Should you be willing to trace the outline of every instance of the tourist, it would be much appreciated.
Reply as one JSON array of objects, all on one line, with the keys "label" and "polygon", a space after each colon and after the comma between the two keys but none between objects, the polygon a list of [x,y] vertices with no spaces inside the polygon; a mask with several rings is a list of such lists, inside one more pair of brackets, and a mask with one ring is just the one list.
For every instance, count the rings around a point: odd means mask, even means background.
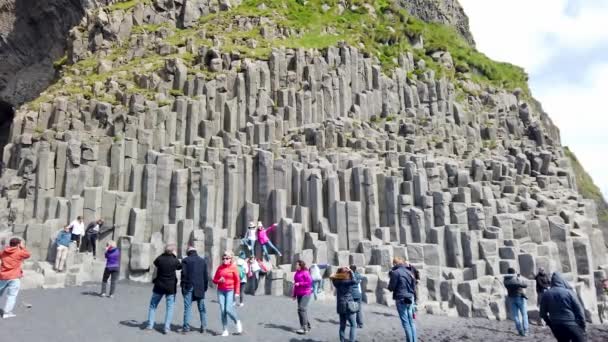
[{"label": "tourist", "polygon": [[255,244],[257,240],[256,225],[253,221],[251,221],[248,226],[248,228],[245,232],[245,234],[242,240],[243,243],[247,248],[249,252],[249,256],[254,256],[255,254]]},{"label": "tourist", "polygon": [[513,268],[508,268],[507,273],[508,273],[504,278],[504,285],[508,291],[507,304],[510,306],[512,318],[515,323],[516,328],[520,336],[526,336],[528,332],[527,300],[524,290],[527,286],[525,282],[521,280],[519,276]]},{"label": "tourist", "polygon": [[[247,284],[247,275],[248,263],[244,258],[238,257],[236,262],[238,271],[239,271],[240,287],[240,293],[238,306],[242,307],[243,305],[244,307],[244,298],[245,288]],[[235,297],[234,303],[235,301],[235,305],[237,305],[237,301]]]},{"label": "tourist", "polygon": [[71,222],[69,226],[68,226],[71,231],[71,240],[76,242],[77,248],[79,251],[82,238],[85,232],[85,229],[83,221],[81,216],[78,216],[75,220]]},{"label": "tourist", "polygon": [[548,274],[545,272],[544,268],[540,267],[536,276],[535,275],[537,297],[539,305],[540,305],[540,297],[541,299],[543,293],[550,288],[550,285],[551,281]]},{"label": "tourist", "polygon": [[357,269],[356,265],[351,265],[350,268],[353,273],[353,279],[356,283],[352,286],[353,294],[353,299],[358,303],[360,310],[357,312],[356,317],[357,328],[361,329],[363,326],[362,302],[362,295],[361,284],[362,278],[361,274],[356,271]]},{"label": "tourist", "polygon": [[24,241],[18,238],[12,238],[9,242],[9,246],[4,249],[0,255],[0,298],[6,289],[7,295],[6,302],[4,306],[2,318],[11,318],[16,316],[13,311],[20,288],[21,283],[20,279],[23,277],[22,265],[23,261],[29,258],[31,254],[25,247]]},{"label": "tourist", "polygon": [[94,259],[96,258],[96,244],[100,230],[103,225],[103,220],[100,219],[96,221],[89,224],[85,232],[85,234],[87,245],[87,252],[92,252]]},{"label": "tourist", "polygon": [[176,271],[181,269],[182,265],[176,256],[176,248],[175,244],[170,244],[166,246],[164,253],[155,259],[154,264],[156,268],[156,276],[152,283],[154,283],[153,292],[150,303],[146,330],[152,330],[154,326],[156,309],[162,298],[166,296],[166,309],[163,334],[169,333],[172,319],[175,301],[175,297],[177,290],[177,280]]},{"label": "tourist", "polygon": [[301,334],[305,334],[309,332],[311,328],[311,325],[308,319],[307,311],[308,305],[310,302],[312,291],[312,279],[308,269],[306,267],[306,263],[299,259],[296,263],[296,271],[294,275],[293,298],[298,304],[298,313],[300,328],[296,333]]},{"label": "tourist", "polygon": [[389,279],[388,290],[392,292],[400,320],[405,333],[407,342],[414,342],[417,340],[416,333],[416,328],[414,320],[414,311],[416,299],[416,284],[415,275],[407,269],[406,262],[403,258],[395,257],[393,260],[393,267],[389,273]]},{"label": "tourist", "polygon": [[309,270],[310,270],[311,277],[313,281],[313,295],[315,300],[317,300],[317,296],[320,291],[323,287],[323,276],[321,272],[321,270],[325,270],[330,265],[324,264],[319,264],[313,263],[310,268]]},{"label": "tourist", "polygon": [[190,323],[192,312],[192,303],[196,301],[200,319],[201,325],[199,330],[202,335],[207,327],[206,310],[204,300],[206,292],[208,288],[208,283],[209,277],[206,260],[199,256],[195,248],[190,246],[187,251],[187,257],[182,260],[181,283],[182,294],[184,298],[184,313],[182,333],[186,333],[191,330]]},{"label": "tourist", "polygon": [[543,293],[540,302],[540,316],[551,329],[553,334],[559,342],[569,342],[567,341],[579,342],[586,341],[586,335],[585,330],[586,326],[585,319],[585,314],[582,306],[575,293],[558,272],[552,274],[550,288]]},{"label": "tourist", "polygon": [[70,233],[69,226],[65,226],[63,230],[59,232],[56,238],[55,243],[57,247],[56,252],[55,263],[55,267],[54,267],[57,272],[62,272],[65,266],[66,261],[71,241],[72,234]]},{"label": "tourist", "polygon": [[[251,285],[249,285],[252,290],[251,292],[254,296],[258,287],[259,279],[261,268],[259,262],[253,257],[249,257],[247,261],[247,282]],[[241,288],[241,293],[243,290]]]},{"label": "tourist", "polygon": [[353,279],[353,272],[347,267],[340,267],[336,274],[332,275],[330,278],[336,290],[337,312],[339,315],[339,337],[341,342],[345,342],[345,333],[347,322],[350,324],[350,328],[349,341],[356,341],[356,314],[360,309],[357,302],[353,299],[352,289],[353,285],[357,283]]},{"label": "tourist", "polygon": [[218,300],[220,307],[220,312],[222,324],[222,332],[221,336],[230,336],[227,327],[229,318],[235,323],[237,334],[241,334],[243,330],[241,322],[238,318],[233,303],[234,297],[238,297],[240,294],[240,282],[239,273],[237,267],[233,262],[234,254],[230,251],[226,251],[222,258],[222,264],[218,267],[214,276],[213,281],[217,286]]},{"label": "tourist", "polygon": [[270,248],[275,251],[275,252],[279,257],[283,255],[281,253],[279,250],[272,242],[267,235],[278,226],[277,223],[272,225],[267,228],[264,228],[261,222],[258,222],[258,240],[262,248],[263,256],[266,261],[270,260],[268,252],[268,248]]},{"label": "tourist", "polygon": [[[106,245],[106,249],[105,253],[106,263],[102,279],[102,284],[100,296],[105,297],[113,298],[115,292],[116,284],[118,280],[119,276],[120,262],[120,251],[117,247],[115,241],[109,240]],[[106,294],[106,285],[109,278],[110,280],[110,290],[109,294]]]}]

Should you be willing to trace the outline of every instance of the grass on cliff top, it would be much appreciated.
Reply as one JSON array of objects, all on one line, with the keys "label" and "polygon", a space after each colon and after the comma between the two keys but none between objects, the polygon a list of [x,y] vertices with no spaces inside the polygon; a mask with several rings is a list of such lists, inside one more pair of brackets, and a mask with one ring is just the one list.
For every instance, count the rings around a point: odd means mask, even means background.
[{"label": "grass on cliff top", "polygon": [[[310,0],[305,2],[300,0],[245,0],[242,4],[229,11],[209,15],[201,18],[201,26],[209,34],[219,36],[234,43],[229,44],[229,48],[235,48],[250,57],[257,57],[270,52],[272,47],[297,47],[323,49],[335,45],[340,41],[344,41],[355,47],[363,46],[362,50],[372,56],[377,57],[385,71],[389,72],[396,66],[399,55],[407,51],[414,52],[417,58],[425,59],[428,67],[443,75],[453,78],[456,70],[447,70],[431,59],[430,55],[437,51],[449,51],[453,58],[456,69],[461,72],[469,72],[475,81],[511,90],[519,88],[529,95],[528,76],[523,69],[512,64],[493,61],[472,47],[452,28],[441,24],[427,23],[412,17],[406,11],[389,0],[372,1],[366,0],[350,0],[341,15],[338,11],[338,0]],[[245,34],[234,27],[234,18],[238,16],[257,18],[268,18],[281,27],[294,30],[299,33],[286,39],[266,39],[261,36],[259,27],[255,27]],[[262,50],[250,55],[247,47],[243,45],[246,38],[256,39]],[[424,51],[414,50],[410,44],[410,39],[420,35],[424,38]],[[329,10],[323,11],[323,5],[329,6]]]},{"label": "grass on cliff top", "polygon": [[574,171],[577,185],[580,193],[584,198],[593,200],[596,202],[598,211],[598,217],[603,224],[604,225],[608,226],[608,204],[606,202],[600,189],[596,186],[591,177],[585,170],[578,160],[574,153],[567,147],[564,147],[564,151],[566,155],[570,160]]}]

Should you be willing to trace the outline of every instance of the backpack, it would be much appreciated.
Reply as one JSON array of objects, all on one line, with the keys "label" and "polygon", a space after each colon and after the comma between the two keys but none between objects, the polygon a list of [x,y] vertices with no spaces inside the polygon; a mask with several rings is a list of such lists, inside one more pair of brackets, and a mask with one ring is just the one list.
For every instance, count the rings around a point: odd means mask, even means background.
[{"label": "backpack", "polygon": [[245,266],[238,264],[240,265],[237,265],[239,273],[239,277],[241,282],[245,282],[242,280],[246,280],[246,270]]}]

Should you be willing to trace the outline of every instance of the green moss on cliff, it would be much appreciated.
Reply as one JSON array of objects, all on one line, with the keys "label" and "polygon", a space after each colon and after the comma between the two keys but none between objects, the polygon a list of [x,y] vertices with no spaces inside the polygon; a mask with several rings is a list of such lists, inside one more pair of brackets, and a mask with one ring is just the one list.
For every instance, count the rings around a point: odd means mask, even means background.
[{"label": "green moss on cliff", "polygon": [[564,151],[566,155],[570,160],[572,166],[575,173],[576,182],[580,193],[584,198],[590,199],[595,201],[597,205],[598,217],[602,226],[608,227],[608,206],[599,188],[594,183],[590,175],[587,173],[574,154],[568,147],[564,147]]}]

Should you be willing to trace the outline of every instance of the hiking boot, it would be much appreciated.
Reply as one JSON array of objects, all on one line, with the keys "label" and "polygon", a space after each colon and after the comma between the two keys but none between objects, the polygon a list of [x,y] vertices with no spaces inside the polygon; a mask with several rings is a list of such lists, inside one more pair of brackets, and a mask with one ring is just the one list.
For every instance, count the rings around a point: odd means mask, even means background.
[{"label": "hiking boot", "polygon": [[201,334],[205,334],[206,331],[204,327],[201,327],[199,330],[199,331]]}]

